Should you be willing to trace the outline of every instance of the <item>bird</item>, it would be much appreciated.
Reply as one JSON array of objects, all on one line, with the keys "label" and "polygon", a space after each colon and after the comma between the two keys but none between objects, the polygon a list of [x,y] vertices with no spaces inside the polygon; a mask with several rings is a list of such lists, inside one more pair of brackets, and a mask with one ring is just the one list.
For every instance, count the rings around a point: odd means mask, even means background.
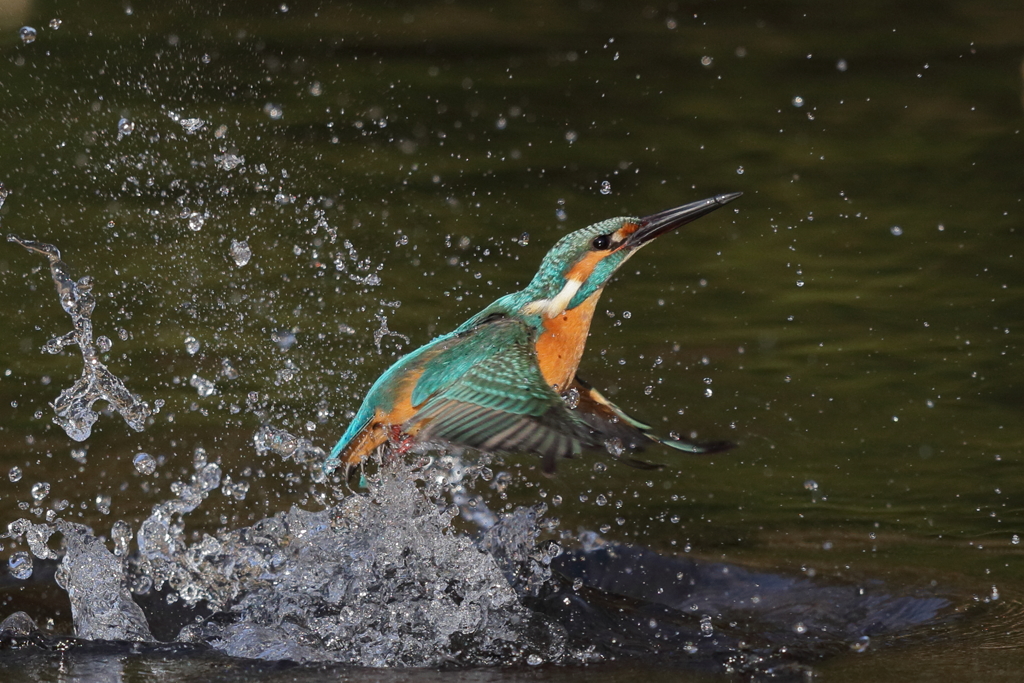
[{"label": "bird", "polygon": [[558,458],[579,456],[584,449],[602,449],[630,465],[646,469],[661,468],[625,455],[656,442],[687,453],[714,453],[734,446],[728,441],[699,442],[656,436],[651,426],[627,414],[576,374],[598,300],[614,273],[640,249],[665,234],[706,215],[741,196],[734,191],[643,217],[618,217],[604,220],[563,236],[545,256],[536,275],[523,290],[500,297],[456,328],[399,359],[371,386],[355,416],[322,465],[326,474],[343,465],[346,478],[370,455],[382,447],[393,456],[403,454],[416,446],[461,447],[492,454],[533,453],[541,456],[545,473],[553,473]]}]

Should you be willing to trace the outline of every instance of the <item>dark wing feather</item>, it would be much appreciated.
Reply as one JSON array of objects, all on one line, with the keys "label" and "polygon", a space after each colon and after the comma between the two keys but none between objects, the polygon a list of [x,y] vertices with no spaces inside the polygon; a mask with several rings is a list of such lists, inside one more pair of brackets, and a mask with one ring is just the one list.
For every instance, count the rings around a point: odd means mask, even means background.
[{"label": "dark wing feather", "polygon": [[[715,453],[735,446],[729,441],[714,441],[704,442],[685,440],[668,439],[658,436],[652,432],[652,427],[630,416],[617,406],[609,401],[588,383],[576,376],[569,390],[579,398],[574,412],[603,440],[618,438],[625,448],[635,451],[642,451],[651,443],[659,443],[680,451],[697,454]],[[624,462],[643,469],[654,469],[660,467],[642,461],[623,458]]]}]

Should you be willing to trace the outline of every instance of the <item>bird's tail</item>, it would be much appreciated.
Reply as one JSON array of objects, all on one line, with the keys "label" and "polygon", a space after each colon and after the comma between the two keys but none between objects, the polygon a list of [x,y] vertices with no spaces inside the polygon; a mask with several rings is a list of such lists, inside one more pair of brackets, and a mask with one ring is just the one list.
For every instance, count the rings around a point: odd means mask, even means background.
[{"label": "bird's tail", "polygon": [[[732,448],[736,445],[727,441],[700,441],[675,438],[666,438],[655,434],[651,426],[629,415],[608,400],[588,383],[577,376],[567,392],[569,403],[576,413],[594,433],[591,446],[605,448],[614,456],[626,464],[642,469],[660,469],[664,466],[622,456],[628,451],[641,451],[652,442],[664,445],[678,451],[694,454],[707,454],[719,452]],[[618,453],[620,445],[622,452]]]}]

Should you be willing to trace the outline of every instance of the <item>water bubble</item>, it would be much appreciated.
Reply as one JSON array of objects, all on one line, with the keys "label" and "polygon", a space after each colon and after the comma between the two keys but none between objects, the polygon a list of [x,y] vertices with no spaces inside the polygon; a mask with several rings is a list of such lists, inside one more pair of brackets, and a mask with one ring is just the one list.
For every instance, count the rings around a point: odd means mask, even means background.
[{"label": "water bubble", "polygon": [[197,231],[201,230],[205,222],[205,216],[197,212],[190,212],[188,215],[188,227],[193,231]]},{"label": "water bubble", "polygon": [[135,125],[132,121],[126,118],[122,118],[118,121],[117,128],[118,134],[117,139],[120,140],[124,137],[129,135],[134,131]]},{"label": "water bubble", "polygon": [[544,659],[539,655],[534,653],[535,654],[530,654],[527,658],[527,664],[531,666],[537,666],[543,663]]},{"label": "water bubble", "polygon": [[703,637],[711,637],[714,632],[711,615],[703,615],[700,620],[700,632]]},{"label": "water bubble", "polygon": [[144,452],[140,452],[134,457],[133,462],[135,469],[140,473],[144,475],[151,475],[156,471],[157,463],[156,459],[151,455]]},{"label": "water bubble", "polygon": [[517,242],[519,246],[527,246],[530,240],[530,236],[528,232],[523,232],[518,239]]},{"label": "water bubble", "polygon": [[802,280],[797,280],[796,282],[796,286],[799,287],[803,287],[805,284],[806,283]]},{"label": "water bubble", "polygon": [[200,349],[200,343],[192,336],[190,335],[185,338],[184,343],[186,350],[188,354],[194,356]]},{"label": "water bubble", "polygon": [[844,59],[839,59],[836,64],[836,68],[841,72],[845,72],[848,67],[847,61]]},{"label": "water bubble", "polygon": [[806,626],[803,622],[798,622],[793,625],[793,631],[800,635],[805,634],[808,630]]},{"label": "water bubble", "polygon": [[806,480],[803,485],[805,490],[812,491],[818,491],[819,485],[816,481],[812,480]]},{"label": "water bubble", "polygon": [[2,208],[8,196],[10,195],[10,191],[5,188],[0,183],[0,208]]},{"label": "water bubble", "polygon": [[740,175],[744,174],[745,170],[743,166],[739,166],[736,171],[737,174]]},{"label": "water bubble", "polygon": [[29,44],[34,42],[37,37],[37,30],[28,26],[23,26],[19,31],[19,35],[23,44]]},{"label": "water bubble", "polygon": [[798,108],[804,106],[804,98],[801,96],[794,96],[791,102],[793,106]]},{"label": "water bubble", "polygon": [[50,484],[47,482],[38,482],[31,487],[31,495],[34,501],[40,501],[46,498],[50,492]]},{"label": "water bubble", "polygon": [[704,396],[709,398],[713,396],[713,390],[709,387],[704,389]]},{"label": "water bubble", "polygon": [[570,144],[578,140],[578,132],[571,130],[567,130],[564,135],[565,140],[570,143]]},{"label": "water bubble", "polygon": [[318,97],[323,94],[323,89],[322,84],[318,81],[314,81],[309,84],[307,90],[311,96]]},{"label": "water bubble", "polygon": [[701,57],[700,62],[702,66],[707,67],[711,67],[713,63],[713,57],[705,55]]},{"label": "water bubble", "polygon": [[17,579],[24,580],[30,578],[33,572],[33,561],[31,556],[26,551],[19,551],[12,554],[8,561],[8,566],[11,576]]},{"label": "water bubble", "polygon": [[890,229],[890,233],[894,236],[901,236],[903,233],[903,229],[899,226],[891,226]]},{"label": "water bubble", "polygon": [[610,181],[606,180],[601,182],[600,190],[599,190],[602,195],[609,195],[612,193],[612,189]]},{"label": "water bubble", "polygon": [[263,110],[272,120],[280,120],[283,116],[283,108],[281,105],[268,102],[264,105]]},{"label": "water bubble", "polygon": [[855,652],[861,653],[866,651],[870,644],[870,636],[865,635],[850,644],[850,649]]},{"label": "water bubble", "polygon": [[112,342],[110,338],[104,335],[102,335],[96,338],[96,346],[98,351],[102,353],[106,353],[110,351],[112,347]]},{"label": "water bubble", "polygon": [[17,482],[21,480],[22,476],[22,471],[19,467],[15,466],[9,470],[8,476],[11,482]]},{"label": "water bubble", "polygon": [[612,438],[606,439],[604,443],[607,452],[614,457],[620,457],[625,453],[625,448],[622,439],[613,436]]},{"label": "water bubble", "polygon": [[76,448],[71,450],[70,454],[72,458],[77,462],[84,464],[87,462],[87,448]]},{"label": "water bubble", "polygon": [[[1020,536],[1016,534],[1013,534],[1011,538],[1011,543],[1014,545],[1018,545],[1020,542]],[[13,477],[11,481],[14,481]]]},{"label": "water bubble", "polygon": [[232,240],[230,250],[230,254],[235,263],[238,267],[242,267],[248,264],[251,259],[252,252],[246,240]]},{"label": "water bubble", "polygon": [[495,126],[498,130],[504,130],[507,126],[507,120],[503,115],[497,119]]},{"label": "water bubble", "polygon": [[49,23],[49,27],[54,30],[56,30],[60,28],[62,24],[62,20],[58,18],[52,18]]}]

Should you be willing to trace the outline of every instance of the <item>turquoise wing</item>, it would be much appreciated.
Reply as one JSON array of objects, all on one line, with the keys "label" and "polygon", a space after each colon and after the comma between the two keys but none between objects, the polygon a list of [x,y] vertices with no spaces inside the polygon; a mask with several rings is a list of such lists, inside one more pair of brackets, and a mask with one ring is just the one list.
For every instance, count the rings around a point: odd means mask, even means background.
[{"label": "turquoise wing", "polygon": [[570,412],[562,399],[545,381],[538,365],[529,330],[521,321],[499,317],[450,339],[448,348],[428,362],[413,392],[413,402],[418,405],[417,414],[403,427],[422,441],[439,440],[492,453],[531,452],[544,456],[545,470],[553,470],[557,457],[570,457],[595,444],[586,424]]}]

